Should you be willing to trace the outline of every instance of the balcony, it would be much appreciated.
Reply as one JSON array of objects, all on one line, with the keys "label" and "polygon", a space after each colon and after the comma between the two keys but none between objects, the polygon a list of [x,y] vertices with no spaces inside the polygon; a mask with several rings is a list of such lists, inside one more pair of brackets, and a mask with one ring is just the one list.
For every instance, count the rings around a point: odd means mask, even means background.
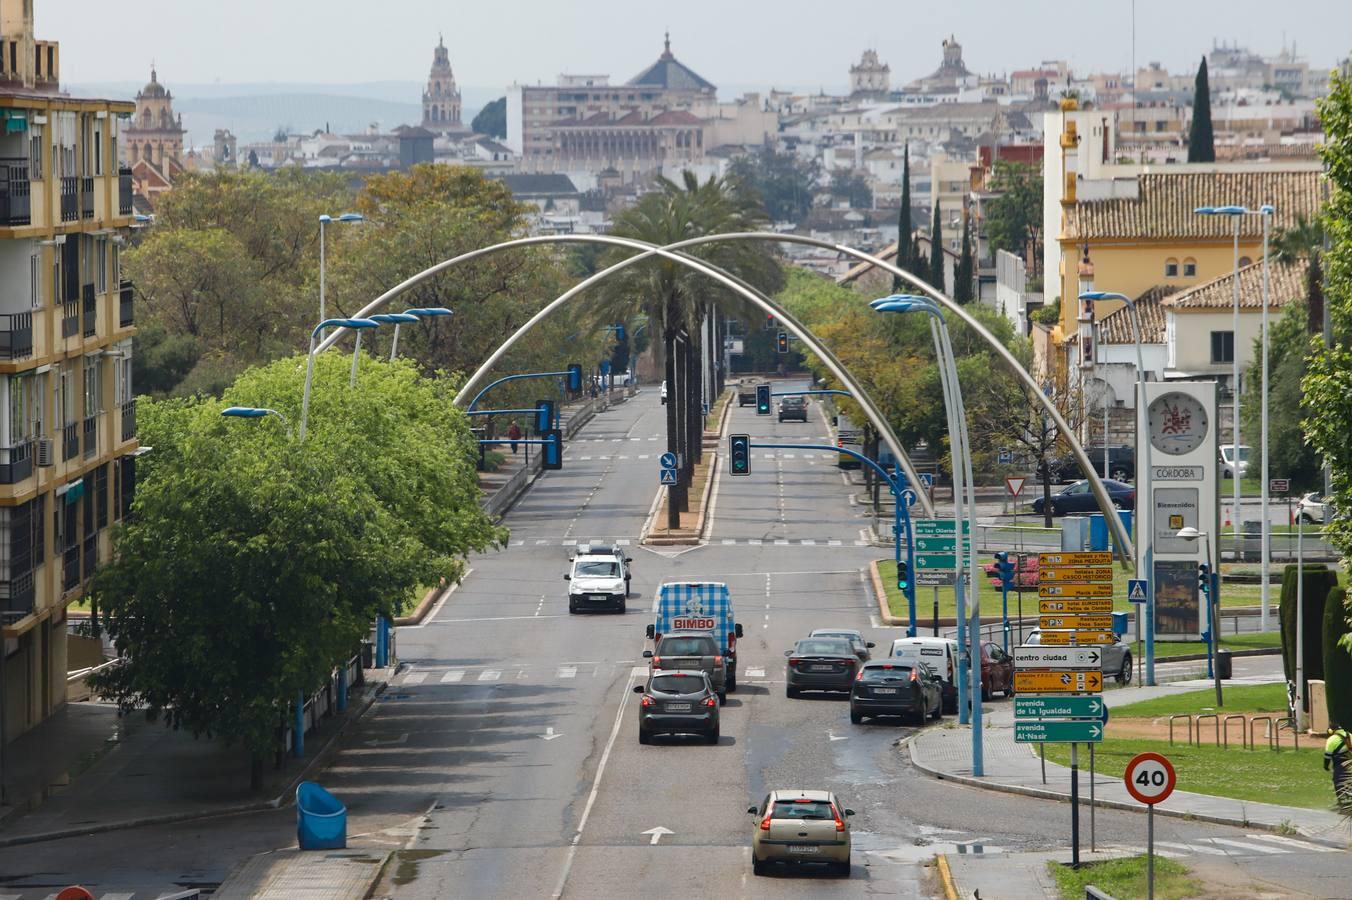
[{"label": "balcony", "polygon": [[84,337],[94,337],[97,332],[97,301],[94,284],[84,284],[81,289],[84,321],[83,333]]},{"label": "balcony", "polygon": [[118,180],[119,216],[129,216],[134,214],[133,197],[133,179],[131,167],[121,166],[118,171]]},{"label": "balcony", "polygon": [[0,226],[19,226],[31,224],[31,188],[27,161],[22,159],[0,159]]},{"label": "balcony", "polygon": [[0,582],[0,624],[10,624],[34,612],[35,602],[35,584],[33,572],[17,574],[9,582]]},{"label": "balcony", "polygon": [[119,327],[124,328],[131,327],[134,323],[134,295],[133,284],[129,281],[123,281],[119,287]]},{"label": "balcony", "polygon": [[0,484],[13,484],[23,481],[32,475],[33,469],[33,442],[25,441],[8,448],[0,448]]},{"label": "balcony", "polygon": [[62,446],[63,450],[62,459],[67,462],[78,457],[80,445],[80,425],[76,422],[71,422],[63,426],[63,433]]},{"label": "balcony", "polygon": [[86,417],[83,421],[83,438],[84,458],[94,457],[98,448],[98,414]]},{"label": "balcony", "polygon": [[92,219],[95,213],[94,188],[94,179],[91,175],[80,178],[80,206],[81,218]]},{"label": "balcony", "polygon": [[136,421],[136,400],[132,399],[121,404],[120,408],[121,418],[121,441],[126,442],[135,439],[137,434]]},{"label": "balcony", "polygon": [[77,299],[68,299],[63,304],[62,331],[62,338],[68,338],[76,335],[79,331],[80,303]]},{"label": "balcony", "polygon": [[79,217],[79,208],[80,178],[73,176],[63,176],[60,180],[60,214],[62,223],[76,221]]},{"label": "balcony", "polygon": [[33,335],[32,312],[10,314],[0,314],[0,359],[19,359],[31,356],[33,351]]}]

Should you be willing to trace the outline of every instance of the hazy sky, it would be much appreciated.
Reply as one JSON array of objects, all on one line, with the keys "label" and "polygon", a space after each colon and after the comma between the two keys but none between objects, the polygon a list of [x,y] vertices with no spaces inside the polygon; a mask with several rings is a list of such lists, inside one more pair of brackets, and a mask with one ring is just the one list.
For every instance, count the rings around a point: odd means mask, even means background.
[{"label": "hazy sky", "polygon": [[[130,5],[98,0],[36,0],[37,36],[61,41],[63,80],[81,82],[144,80],[153,56],[163,81],[181,83],[270,81],[340,83],[425,79],[438,31],[444,32],[458,82],[496,89],[514,81],[551,83],[560,72],[609,74],[617,82],[629,79],[659,55],[663,29],[669,27],[676,56],[717,85],[841,86],[863,48],[874,47],[891,67],[894,84],[903,83],[936,67],[942,39],[956,33],[969,68],[984,73],[1030,67],[1045,59],[1068,59],[1076,71],[1130,68],[1132,3],[1127,0],[948,0],[832,3],[806,0],[688,0],[658,4],[632,0],[262,0],[144,0]],[[1266,55],[1279,51],[1283,37],[1314,64],[1327,67],[1352,52],[1352,0],[1136,0],[1137,63],[1158,60],[1175,69],[1191,68],[1215,38],[1234,40]]]}]

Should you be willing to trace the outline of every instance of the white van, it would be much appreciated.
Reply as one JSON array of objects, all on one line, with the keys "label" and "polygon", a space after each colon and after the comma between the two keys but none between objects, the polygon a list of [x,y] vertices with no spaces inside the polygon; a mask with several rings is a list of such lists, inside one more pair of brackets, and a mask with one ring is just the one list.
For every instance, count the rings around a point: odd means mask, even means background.
[{"label": "white van", "polygon": [[893,658],[914,660],[918,659],[927,663],[942,677],[942,700],[945,713],[957,712],[958,700],[958,691],[956,682],[958,645],[955,639],[935,637],[904,637],[893,641],[889,655]]}]

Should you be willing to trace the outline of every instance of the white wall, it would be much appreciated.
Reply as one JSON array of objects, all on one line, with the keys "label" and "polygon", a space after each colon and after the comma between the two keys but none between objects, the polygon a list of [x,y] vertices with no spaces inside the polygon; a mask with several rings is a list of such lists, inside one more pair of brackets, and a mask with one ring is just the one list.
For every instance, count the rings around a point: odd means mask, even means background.
[{"label": "white wall", "polygon": [[[31,296],[30,258],[34,248],[33,242],[26,240],[0,241],[0,313],[17,313],[30,311],[32,307]],[[44,272],[45,276],[50,280],[50,272]]]}]

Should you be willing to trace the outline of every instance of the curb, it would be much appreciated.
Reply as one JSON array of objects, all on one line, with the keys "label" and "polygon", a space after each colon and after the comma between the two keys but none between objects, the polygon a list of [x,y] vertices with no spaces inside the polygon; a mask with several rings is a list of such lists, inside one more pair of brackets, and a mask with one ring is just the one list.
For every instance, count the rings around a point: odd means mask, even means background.
[{"label": "curb", "polygon": [[269,800],[260,800],[238,804],[209,811],[195,811],[157,815],[34,834],[0,838],[0,848],[78,837],[123,829],[210,819],[269,809],[279,809],[291,802],[297,786],[332,757],[339,739],[352,723],[362,718],[388,686],[388,681],[376,683],[360,709],[352,711],[324,745],[307,763],[279,795]]},{"label": "curb", "polygon": [[936,854],[936,866],[943,891],[946,900],[959,900],[957,889],[946,854]]},{"label": "curb", "polygon": [[893,616],[888,605],[885,589],[878,570],[878,559],[869,562],[869,571],[875,596],[879,609],[879,619],[885,626],[897,626],[910,624],[907,620]]},{"label": "curb", "polygon": [[448,585],[444,587],[439,586],[430,589],[416,608],[409,616],[397,617],[392,621],[395,626],[411,626],[421,624],[437,601],[452,586]]}]

